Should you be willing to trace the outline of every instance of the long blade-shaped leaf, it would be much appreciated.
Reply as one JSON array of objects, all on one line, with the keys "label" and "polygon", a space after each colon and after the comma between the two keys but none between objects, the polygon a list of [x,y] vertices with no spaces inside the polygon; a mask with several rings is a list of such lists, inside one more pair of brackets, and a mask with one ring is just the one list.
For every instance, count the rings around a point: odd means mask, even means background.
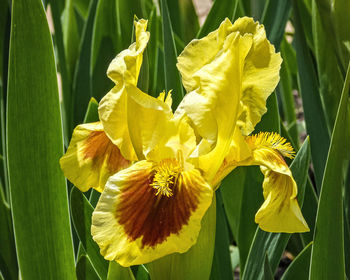
[{"label": "long blade-shaped leaf", "polygon": [[319,93],[319,89],[317,81],[317,78],[309,50],[307,45],[303,28],[301,22],[299,8],[300,10],[300,1],[293,1],[296,34],[295,34],[298,68],[298,75],[303,104],[307,131],[310,137],[312,160],[314,165],[317,189],[320,190],[321,182],[327,157],[327,152],[330,140],[325,117]]},{"label": "long blade-shaped leaf", "polygon": [[309,270],[310,257],[311,255],[312,243],[309,243],[303,250],[294,260],[289,266],[287,270],[285,272],[282,277],[282,280],[306,279],[308,278]]},{"label": "long blade-shaped leaf", "polygon": [[91,46],[93,26],[94,21],[96,12],[97,4],[98,0],[91,0],[90,4],[89,9],[88,17],[84,27],[80,48],[80,53],[76,68],[73,87],[73,124],[76,125],[82,122],[84,117],[85,112],[89,101],[92,95],[91,88],[90,64],[91,62]]},{"label": "long blade-shaped leaf", "polygon": [[332,130],[336,116],[343,84],[344,78],[339,67],[337,58],[332,46],[333,42],[329,38],[333,35],[326,33],[328,30],[324,28],[324,18],[320,17],[315,1],[313,0],[313,11],[312,16],[313,34],[315,49],[315,54],[317,61],[317,70],[320,86],[320,94],[323,100],[325,113],[328,123],[328,127]]},{"label": "long blade-shaped leaf", "polygon": [[57,81],[53,48],[50,34],[41,0],[26,1],[14,0],[12,8],[12,20],[9,67],[7,133],[9,178],[11,193],[11,202],[15,236],[20,270],[22,275],[21,279],[75,279],[75,269],[67,199],[66,183],[58,162],[63,153],[62,132]]},{"label": "long blade-shaped leaf", "polygon": [[[116,55],[122,48],[122,40],[120,22],[119,18],[117,18],[117,6],[116,0],[102,0],[98,2],[94,23],[92,41],[90,71],[92,87],[92,96],[96,98],[98,101],[112,88],[113,84],[105,74],[109,64]],[[132,29],[132,22],[131,27]]]},{"label": "long blade-shaped leaf", "polygon": [[216,227],[215,244],[215,248],[212,267],[210,279],[214,280],[218,279],[225,280],[233,280],[233,275],[231,262],[231,258],[229,250],[229,234],[223,202],[220,188],[216,192],[217,204]]},{"label": "long blade-shaped leaf", "polygon": [[265,27],[267,32],[267,36],[271,42],[278,49],[283,37],[285,31],[285,27],[287,22],[289,18],[289,14],[292,6],[291,0],[280,1],[276,0],[270,0],[266,2],[263,14],[261,20]]},{"label": "long blade-shaped leaf", "polygon": [[11,212],[9,206],[5,201],[4,195],[1,186],[0,182],[0,276],[1,274],[7,279],[18,279],[18,267],[16,255],[15,244],[13,232],[12,223]]},{"label": "long blade-shaped leaf", "polygon": [[96,273],[89,259],[86,255],[82,255],[78,260],[76,266],[76,272],[77,280],[98,280],[100,279]]},{"label": "long blade-shaped leaf", "polygon": [[349,95],[350,73],[350,64],[349,64],[336,119],[328,155],[320,196],[316,221],[316,226],[310,266],[310,279],[345,279],[344,246],[343,215],[342,191],[343,185],[343,164],[347,162],[349,153],[347,145],[350,139],[346,139],[349,134]]},{"label": "long blade-shaped leaf", "polygon": [[80,241],[85,251],[89,257],[92,265],[101,279],[106,279],[107,275],[108,267],[108,262],[104,259],[100,253],[99,247],[93,240],[91,234],[91,219],[93,211],[93,208],[86,198],[78,189],[74,187],[71,192],[70,198],[71,206],[71,210],[74,226],[78,235]]},{"label": "long blade-shaped leaf", "polygon": [[200,29],[197,35],[197,38],[201,38],[205,36],[210,32],[213,31],[218,28],[221,22],[227,17],[232,20],[235,16],[235,14],[239,0],[215,0],[211,9],[203,25]]},{"label": "long blade-shaped leaf", "polygon": [[161,0],[162,21],[163,33],[164,58],[164,65],[165,81],[166,91],[173,90],[172,99],[173,97],[173,109],[176,109],[183,97],[183,89],[179,73],[176,66],[177,58],[177,53],[174,38],[172,26],[166,0]]}]

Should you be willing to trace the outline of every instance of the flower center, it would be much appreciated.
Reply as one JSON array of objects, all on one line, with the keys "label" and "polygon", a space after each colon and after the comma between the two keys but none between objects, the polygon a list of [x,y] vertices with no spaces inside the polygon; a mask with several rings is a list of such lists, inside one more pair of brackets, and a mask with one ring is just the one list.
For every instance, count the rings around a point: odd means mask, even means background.
[{"label": "flower center", "polygon": [[173,191],[174,187],[176,184],[178,176],[182,169],[176,159],[163,159],[158,165],[155,169],[156,172],[154,176],[153,181],[151,185],[156,191],[156,195],[160,194],[165,196],[170,197],[173,195]]}]

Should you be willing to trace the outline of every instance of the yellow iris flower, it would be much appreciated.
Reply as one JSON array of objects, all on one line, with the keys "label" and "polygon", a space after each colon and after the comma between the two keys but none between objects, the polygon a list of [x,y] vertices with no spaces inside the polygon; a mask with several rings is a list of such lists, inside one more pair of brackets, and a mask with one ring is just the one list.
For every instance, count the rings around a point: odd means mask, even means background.
[{"label": "yellow iris flower", "polygon": [[293,148],[278,134],[261,134],[248,136],[266,111],[266,99],[278,84],[281,59],[267,39],[263,27],[249,18],[240,18],[233,25],[227,18],[218,29],[202,39],[192,41],[179,56],[177,65],[182,77],[187,94],[175,112],[171,111],[171,94],[160,93],[159,98],[153,98],[136,87],[142,60],[143,52],[148,43],[147,20],[135,21],[136,42],[117,56],[109,66],[107,73],[116,85],[101,101],[99,107],[100,122],[78,126],[75,130],[67,152],[60,162],[65,175],[84,192],[91,186],[102,192],[92,218],[92,236],[101,249],[101,254],[108,260],[114,260],[124,266],[146,263],[174,252],[184,253],[195,243],[200,230],[201,220],[212,201],[213,194],[222,179],[238,165],[260,165],[265,178],[263,188],[265,201],[256,215],[256,221],[263,230],[278,232],[300,232],[309,230],[296,200],[297,187],[290,171],[282,156],[293,157]]}]

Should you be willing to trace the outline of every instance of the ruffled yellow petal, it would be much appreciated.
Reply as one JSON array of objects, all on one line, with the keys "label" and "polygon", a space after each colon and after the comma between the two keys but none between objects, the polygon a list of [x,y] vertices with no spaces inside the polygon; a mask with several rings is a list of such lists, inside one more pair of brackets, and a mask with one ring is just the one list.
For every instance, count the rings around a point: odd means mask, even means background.
[{"label": "ruffled yellow petal", "polygon": [[237,165],[260,165],[262,173],[264,174],[263,193],[265,201],[256,214],[255,220],[263,230],[271,232],[285,232],[289,233],[310,231],[302,214],[297,199],[297,186],[294,180],[291,172],[283,158],[281,153],[285,153],[286,149],[288,150],[290,146],[288,143],[281,144],[282,137],[277,137],[276,134],[271,134],[270,137],[278,139],[276,143],[269,143],[269,134],[260,134],[260,136],[251,136],[247,137],[246,141],[252,149],[252,157],[241,162]]},{"label": "ruffled yellow petal", "polygon": [[98,191],[102,192],[107,179],[112,175],[122,169],[126,168],[130,165],[129,161],[122,157],[118,148],[112,143],[104,132],[100,122],[78,125],[74,131],[70,144],[66,153],[60,160],[60,164],[65,176],[77,187],[82,191],[86,191],[92,187]]},{"label": "ruffled yellow petal", "polygon": [[241,110],[237,123],[244,135],[248,135],[253,131],[256,124],[261,120],[261,116],[266,112],[266,100],[276,87],[279,81],[279,72],[282,61],[280,54],[275,52],[274,46],[267,40],[264,26],[253,20],[252,18],[245,17],[237,19],[233,25],[232,30],[238,32],[242,35],[247,34],[253,34],[253,43],[249,53],[245,59],[242,83]]},{"label": "ruffled yellow petal", "polygon": [[160,160],[167,157],[175,157],[180,150],[184,158],[195,148],[196,142],[195,135],[191,127],[186,121],[185,117],[174,118],[173,114],[171,110],[171,105],[168,98],[164,101],[164,97],[154,98],[144,93],[135,86],[127,85],[128,97],[128,125],[132,142],[139,159],[143,159]]},{"label": "ruffled yellow petal", "polygon": [[111,63],[108,69],[107,74],[116,84],[114,88],[101,99],[99,106],[99,117],[102,123],[105,132],[114,144],[118,146],[123,156],[130,160],[136,160],[137,158],[135,153],[132,147],[131,140],[129,136],[129,130],[126,122],[127,118],[126,96],[127,94],[125,87],[126,84],[136,85],[142,62],[144,49],[146,48],[149,38],[149,34],[146,30],[147,24],[146,20],[141,19],[135,23],[135,28],[136,42],[131,45],[128,49],[121,52]]},{"label": "ruffled yellow petal", "polygon": [[135,30],[135,36],[136,40],[135,43],[131,44],[128,49],[125,50],[120,53],[113,59],[108,68],[107,73],[108,77],[117,85],[122,85],[125,83],[136,85],[142,63],[143,57],[143,53],[148,43],[150,35],[146,30],[147,28],[147,20],[142,19],[134,22]]},{"label": "ruffled yellow petal", "polygon": [[188,250],[196,241],[200,228],[201,219],[211,203],[213,194],[211,187],[205,182],[198,170],[194,169],[184,171],[177,164],[175,159],[169,159],[157,164],[149,161],[141,161],[116,174],[109,179],[93,214],[91,231],[93,238],[100,247],[102,255],[108,260],[114,260],[123,266],[128,266],[147,263],[168,254],[177,252],[182,253]]},{"label": "ruffled yellow petal", "polygon": [[204,155],[199,158],[199,168],[204,171],[205,176],[209,182],[213,179],[228,151],[234,132],[240,104],[240,99],[242,88],[242,79],[245,59],[252,45],[252,37],[249,33],[242,36],[237,32],[232,32],[232,23],[227,19],[220,25],[219,29],[211,33],[206,37],[200,40],[194,40],[187,46],[179,57],[177,66],[182,75],[184,85],[187,90],[191,92],[185,96],[179,110],[185,111],[188,116],[192,121],[198,133],[210,143],[215,142],[212,149],[208,154]]}]

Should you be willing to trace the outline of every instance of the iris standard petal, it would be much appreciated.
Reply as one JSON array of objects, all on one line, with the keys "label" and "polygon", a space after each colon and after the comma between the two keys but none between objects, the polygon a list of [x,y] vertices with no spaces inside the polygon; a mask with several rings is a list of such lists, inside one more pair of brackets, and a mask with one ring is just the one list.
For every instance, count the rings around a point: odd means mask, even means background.
[{"label": "iris standard petal", "polygon": [[134,22],[135,30],[135,42],[129,46],[129,48],[121,52],[113,59],[108,68],[107,73],[108,77],[117,85],[121,85],[125,83],[129,83],[135,85],[137,84],[139,74],[143,59],[143,53],[148,43],[150,35],[146,30],[147,28],[147,20],[142,19]]},{"label": "iris standard petal", "polygon": [[101,250],[101,254],[108,260],[114,260],[124,266],[128,266],[146,263],[171,253],[177,252],[182,253],[188,250],[196,241],[200,228],[201,220],[212,200],[213,192],[211,188],[205,181],[198,170],[194,169],[186,171],[182,170],[175,159],[167,159],[159,163],[147,161],[139,161],[129,168],[117,173],[109,179],[93,214],[91,231],[93,238],[98,244]]},{"label": "iris standard petal", "polygon": [[[245,58],[248,53],[251,46],[252,40],[250,35],[241,36],[237,31],[226,36],[221,49],[212,61],[204,66],[194,73],[192,78],[197,82],[196,89],[192,92],[184,97],[184,101],[180,105],[194,124],[199,134],[209,142],[215,141],[213,148],[208,154],[204,155],[199,158],[199,167],[204,173],[209,182],[213,179],[228,151],[233,136],[240,103],[240,97],[242,81],[242,76]],[[189,55],[185,49],[178,59],[183,58]],[[226,23],[226,21],[220,26],[219,32]],[[194,104],[199,103],[199,108]],[[218,32],[218,37],[222,33]]]},{"label": "iris standard petal", "polygon": [[108,177],[120,170],[130,166],[130,161],[126,160],[120,153],[119,148],[112,143],[104,132],[100,122],[78,125],[75,129],[72,138],[66,153],[60,160],[60,164],[65,176],[77,187],[82,191],[86,191],[91,187],[102,193]]},{"label": "iris standard petal", "polygon": [[128,125],[132,142],[139,159],[149,159],[158,161],[167,157],[175,157],[180,150],[183,157],[187,157],[190,152],[192,152],[196,145],[196,139],[193,130],[186,121],[185,116],[175,118],[172,114],[169,93],[166,99],[161,95],[160,98],[155,98],[144,93],[136,87],[131,85],[127,85],[128,97]]},{"label": "iris standard petal", "polygon": [[149,34],[146,30],[147,25],[147,21],[142,19],[143,20],[135,21],[135,28],[136,42],[131,45],[128,49],[121,52],[111,63],[108,69],[107,74],[114,82],[116,84],[114,88],[102,98],[99,104],[99,117],[103,125],[104,130],[113,143],[119,147],[122,155],[130,160],[137,160],[137,156],[132,148],[131,140],[129,134],[129,130],[126,122],[127,118],[127,114],[126,97],[127,93],[125,87],[126,84],[136,85],[143,58],[143,52],[147,45],[149,38]]},{"label": "iris standard petal", "polygon": [[244,135],[248,135],[253,131],[256,124],[261,121],[261,116],[267,111],[266,106],[266,100],[276,87],[279,81],[279,72],[282,61],[280,54],[275,52],[275,48],[267,39],[264,26],[253,20],[252,18],[244,17],[236,20],[233,25],[232,30],[240,33],[241,34],[252,34],[253,38],[253,44],[245,60],[243,73],[242,86],[241,109],[240,115],[237,123]]}]

